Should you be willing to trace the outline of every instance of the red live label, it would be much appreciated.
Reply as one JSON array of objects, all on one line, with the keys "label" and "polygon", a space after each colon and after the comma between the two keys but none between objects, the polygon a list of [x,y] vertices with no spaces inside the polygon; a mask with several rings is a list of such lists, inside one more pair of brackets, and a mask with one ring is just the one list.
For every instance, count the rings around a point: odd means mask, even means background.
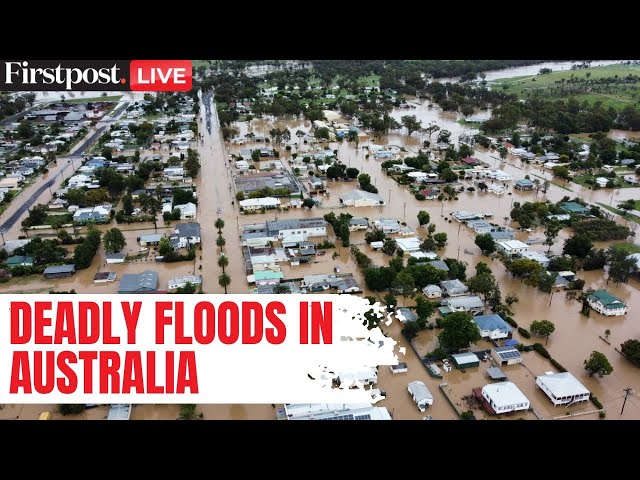
[{"label": "red live label", "polygon": [[133,60],[130,65],[130,91],[152,91],[159,92],[170,91],[174,92],[179,91],[190,91],[192,87],[192,65],[190,60]]}]

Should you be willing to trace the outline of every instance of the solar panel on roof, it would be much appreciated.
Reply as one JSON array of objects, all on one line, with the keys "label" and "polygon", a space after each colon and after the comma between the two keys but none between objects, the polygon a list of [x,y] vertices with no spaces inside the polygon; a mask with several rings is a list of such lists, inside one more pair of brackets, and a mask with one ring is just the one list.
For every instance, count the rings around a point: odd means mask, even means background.
[{"label": "solar panel on roof", "polygon": [[516,350],[512,351],[505,351],[499,352],[500,357],[504,359],[508,359],[517,358],[521,356],[520,352]]}]

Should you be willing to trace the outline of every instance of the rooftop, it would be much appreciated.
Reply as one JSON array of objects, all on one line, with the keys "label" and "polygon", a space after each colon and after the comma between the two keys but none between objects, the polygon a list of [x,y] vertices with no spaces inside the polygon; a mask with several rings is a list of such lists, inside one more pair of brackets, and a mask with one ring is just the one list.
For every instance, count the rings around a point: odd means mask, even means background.
[{"label": "rooftop", "polygon": [[496,314],[490,314],[486,315],[481,315],[474,317],[474,321],[480,330],[486,330],[490,331],[499,330],[504,333],[507,333],[513,331],[513,329],[500,315]]},{"label": "rooftop", "polygon": [[561,209],[570,213],[584,213],[590,211],[589,208],[586,207],[576,202],[563,202],[559,205],[560,209]]},{"label": "rooftop", "polygon": [[368,192],[361,190],[353,190],[340,195],[340,199],[344,202],[350,200],[355,200],[353,201],[362,200],[368,200],[384,204],[383,198],[379,195],[374,193]]},{"label": "rooftop", "polygon": [[58,266],[50,266],[45,269],[43,273],[46,275],[48,274],[67,273],[74,273],[75,271],[75,265],[62,265]]},{"label": "rooftop", "polygon": [[623,308],[626,306],[624,302],[614,295],[605,290],[595,290],[589,297],[592,301],[596,301],[609,308]]},{"label": "rooftop", "polygon": [[287,219],[268,221],[266,222],[266,226],[269,233],[276,233],[282,230],[286,230],[310,228],[316,228],[325,227],[327,222],[322,218],[311,218],[307,219]]},{"label": "rooftop", "polygon": [[118,293],[133,293],[153,291],[157,290],[159,282],[158,273],[150,270],[147,270],[137,274],[124,274],[121,279],[118,289]]},{"label": "rooftop", "polygon": [[497,383],[485,385],[482,390],[491,398],[498,408],[525,403],[525,404],[530,402],[527,398],[514,383],[508,382],[501,382]]},{"label": "rooftop", "polygon": [[457,364],[459,365],[463,364],[479,362],[477,355],[471,352],[466,352],[464,353],[460,353],[451,355],[452,359],[454,359]]},{"label": "rooftop", "polygon": [[578,380],[569,372],[561,372],[563,373],[546,374],[537,377],[537,380],[541,383],[557,398],[591,393]]},{"label": "rooftop", "polygon": [[487,373],[489,377],[493,380],[506,380],[507,377],[501,369],[497,367],[491,367],[487,369]]},{"label": "rooftop", "polygon": [[200,224],[196,222],[189,222],[187,223],[177,223],[175,226],[175,230],[177,234],[181,237],[200,237]]},{"label": "rooftop", "polygon": [[521,353],[515,347],[511,346],[504,346],[502,347],[497,347],[492,350],[500,357],[501,361],[504,361],[520,358],[522,357]]},{"label": "rooftop", "polygon": [[470,289],[462,282],[458,279],[453,279],[451,280],[445,280],[440,282],[443,289],[448,293],[461,293],[466,292]]},{"label": "rooftop", "polygon": [[414,397],[416,402],[419,403],[425,400],[429,400],[433,401],[433,396],[424,383],[420,381],[413,381],[408,384],[408,388]]}]

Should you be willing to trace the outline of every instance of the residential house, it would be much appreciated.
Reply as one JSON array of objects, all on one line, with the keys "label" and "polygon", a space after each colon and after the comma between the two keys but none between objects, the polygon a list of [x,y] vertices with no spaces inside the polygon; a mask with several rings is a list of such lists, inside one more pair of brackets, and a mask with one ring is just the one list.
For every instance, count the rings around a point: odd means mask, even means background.
[{"label": "residential house", "polygon": [[118,294],[128,294],[151,293],[158,291],[159,281],[158,272],[147,270],[137,274],[124,274],[121,279],[118,289]]},{"label": "residential house", "polygon": [[194,245],[201,243],[201,237],[200,224],[196,222],[190,222],[186,223],[177,223],[174,230],[174,234],[169,236],[169,240],[174,249],[185,248],[189,248]]},{"label": "residential house", "polygon": [[524,258],[535,261],[541,264],[545,268],[549,267],[550,260],[547,256],[539,252],[533,251],[525,251],[520,254],[522,258]]},{"label": "residential house", "polygon": [[80,224],[91,222],[102,224],[110,222],[111,205],[101,205],[93,207],[77,209],[73,214],[73,222]]},{"label": "residential house", "polygon": [[442,296],[442,291],[440,287],[432,284],[433,285],[428,285],[423,288],[422,291],[425,296],[430,299],[434,299],[441,298]]},{"label": "residential house", "polygon": [[43,274],[46,279],[52,279],[69,277],[75,273],[75,265],[71,264],[72,265],[49,266],[44,270]]},{"label": "residential house", "polygon": [[384,407],[375,407],[370,404],[284,404],[284,410],[281,417],[290,420],[392,420],[389,411]]},{"label": "residential house", "polygon": [[410,252],[410,257],[416,258],[418,259],[437,260],[438,258],[438,254],[434,252],[413,251],[415,252]]},{"label": "residential house", "polygon": [[489,314],[487,315],[477,315],[473,320],[477,327],[481,337],[487,339],[494,340],[506,338],[510,338],[513,329],[499,314]]},{"label": "residential house", "polygon": [[126,253],[118,253],[110,252],[105,254],[105,259],[107,264],[124,263],[126,257]]},{"label": "residential house", "polygon": [[142,234],[138,239],[139,242],[141,246],[150,246],[159,245],[160,241],[164,236],[161,234]]},{"label": "residential house", "polygon": [[602,188],[606,188],[611,180],[610,178],[602,177],[597,177],[595,180],[596,183],[598,187]]},{"label": "residential house", "polygon": [[81,188],[90,185],[92,182],[92,178],[85,174],[77,174],[68,179],[68,188]]},{"label": "residential house", "polygon": [[493,183],[487,186],[487,192],[498,195],[504,194],[506,192],[506,188],[502,185]]},{"label": "residential house", "polygon": [[590,209],[576,202],[562,202],[559,206],[560,209],[570,214],[585,215],[590,213]]},{"label": "residential house", "polygon": [[471,220],[483,219],[484,215],[480,213],[465,211],[457,211],[452,214],[453,218],[459,222],[465,222]]},{"label": "residential house", "polygon": [[292,235],[302,235],[304,240],[311,237],[321,237],[327,235],[326,222],[323,218],[305,218],[301,219],[287,219],[268,221],[266,223],[266,237],[281,240]]},{"label": "residential house", "polygon": [[522,355],[518,349],[512,346],[505,346],[501,347],[494,347],[491,352],[491,356],[498,365],[511,365],[523,363],[523,359]]},{"label": "residential house", "polygon": [[374,241],[370,243],[370,246],[372,250],[377,251],[382,249],[384,245],[384,242],[382,241]]},{"label": "residential house", "polygon": [[400,308],[396,310],[396,317],[403,323],[411,322],[413,321],[417,321],[418,317],[414,311],[408,308]]},{"label": "residential house", "polygon": [[529,251],[529,246],[526,244],[518,240],[505,240],[496,242],[496,246],[498,251],[503,253],[508,256],[520,255],[525,252]]},{"label": "residential house", "polygon": [[451,359],[454,365],[459,369],[463,369],[470,368],[479,367],[480,361],[477,355],[471,352],[464,352],[460,353],[451,355]]},{"label": "residential house", "polygon": [[441,301],[441,307],[438,309],[442,315],[447,315],[454,312],[466,312],[470,313],[474,316],[483,313],[485,306],[483,301],[477,296],[460,296],[458,297],[449,297]]},{"label": "residential house", "polygon": [[390,234],[399,233],[401,226],[397,219],[381,218],[373,221],[372,224],[375,229],[380,229],[386,234]]},{"label": "residential house", "polygon": [[624,302],[614,295],[604,290],[597,290],[587,297],[588,304],[596,311],[606,316],[619,316],[624,315],[628,312],[628,307]]},{"label": "residential house", "polygon": [[429,175],[425,172],[419,171],[413,171],[415,172],[411,172],[407,173],[407,176],[411,178],[414,182],[420,182],[427,179]]},{"label": "residential house", "polygon": [[258,211],[264,209],[273,209],[278,208],[281,204],[280,198],[270,197],[263,197],[261,198],[252,198],[239,201],[240,209],[247,212],[254,211]]},{"label": "residential house", "polygon": [[189,203],[181,205],[174,205],[174,209],[178,209],[180,212],[180,220],[191,219],[196,219],[196,205],[190,201]]},{"label": "residential house", "polygon": [[467,294],[469,290],[467,286],[462,282],[458,279],[454,279],[450,280],[445,280],[440,282],[441,288],[442,286],[442,291],[445,296],[452,297],[462,296]]},{"label": "residential house", "polygon": [[4,178],[0,179],[0,188],[13,189],[17,189],[19,186],[20,182],[18,178]]},{"label": "residential house", "polygon": [[184,174],[184,167],[173,166],[175,167],[168,167],[163,170],[163,178],[170,181],[179,181],[183,180]]},{"label": "residential house", "polygon": [[424,383],[420,381],[413,381],[408,384],[408,392],[411,396],[413,400],[416,404],[420,412],[425,412],[426,408],[432,405],[434,400],[433,396]]},{"label": "residential house", "polygon": [[484,220],[470,220],[466,222],[467,226],[473,229],[475,233],[479,234],[483,234],[490,233],[494,227],[489,223]]},{"label": "residential house", "polygon": [[427,265],[428,264],[439,270],[446,271],[444,272],[449,272],[449,268],[445,261],[438,259],[436,260],[432,260],[427,262]]},{"label": "residential house", "polygon": [[514,184],[514,188],[518,190],[524,191],[528,191],[533,190],[535,185],[534,182],[529,179],[520,179]]},{"label": "residential house", "polygon": [[340,385],[348,388],[359,384],[366,385],[372,385],[376,384],[378,379],[377,374],[377,367],[371,367],[361,371],[355,372],[344,372],[338,373],[337,378]]},{"label": "residential house", "polygon": [[421,191],[421,193],[425,198],[425,200],[436,200],[439,196],[440,194],[438,190],[432,189],[425,189]]},{"label": "residential house", "polygon": [[549,398],[553,402],[554,406],[563,405],[569,405],[589,400],[590,396],[590,391],[569,372],[564,372],[558,373],[548,372],[536,378],[536,384]]},{"label": "residential house", "polygon": [[530,407],[530,402],[527,398],[516,385],[510,382],[501,382],[486,385],[482,388],[481,393],[489,407],[488,412],[495,414],[502,414],[514,411],[528,410]]},{"label": "residential house", "polygon": [[369,221],[365,218],[351,218],[350,221],[349,227],[349,231],[352,231],[367,230],[369,226]]},{"label": "residential house", "polygon": [[202,276],[198,275],[188,275],[186,276],[176,277],[169,279],[168,284],[168,289],[172,290],[180,288],[183,288],[189,283],[197,287],[202,284]]},{"label": "residential house", "polygon": [[361,190],[352,190],[352,191],[339,195],[340,201],[343,205],[357,207],[371,207],[385,205],[383,198],[379,195]]},{"label": "residential house", "polygon": [[420,250],[421,239],[417,237],[409,237],[407,238],[397,238],[396,241],[397,247],[401,249],[403,253],[407,253],[416,252]]}]

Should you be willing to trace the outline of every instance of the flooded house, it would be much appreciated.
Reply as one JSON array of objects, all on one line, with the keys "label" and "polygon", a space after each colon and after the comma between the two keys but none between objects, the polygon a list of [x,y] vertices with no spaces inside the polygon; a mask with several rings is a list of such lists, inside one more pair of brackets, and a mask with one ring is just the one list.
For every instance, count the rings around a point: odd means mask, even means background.
[{"label": "flooded house", "polygon": [[344,193],[339,196],[341,203],[346,206],[361,207],[372,207],[385,205],[383,198],[377,194],[361,190],[353,190],[350,192]]},{"label": "flooded house", "polygon": [[434,400],[433,396],[424,383],[416,380],[409,383],[407,387],[408,392],[411,397],[416,404],[418,408],[421,412],[425,412],[426,408],[432,405]]},{"label": "flooded house", "polygon": [[391,416],[386,407],[376,407],[370,404],[284,404],[284,410],[282,418],[289,420],[392,420]]},{"label": "flooded house", "polygon": [[354,232],[352,231],[356,231],[367,230],[369,226],[369,221],[365,218],[351,218],[350,220],[349,227],[349,231]]},{"label": "flooded house", "polygon": [[569,372],[564,372],[558,373],[548,372],[536,378],[536,384],[549,398],[553,402],[554,406],[563,405],[571,405],[579,402],[588,401],[590,397],[590,391]]},{"label": "flooded house", "polygon": [[510,257],[523,254],[525,252],[529,251],[529,245],[526,244],[518,240],[504,240],[496,242],[496,248],[498,252],[501,252]]},{"label": "flooded house", "polygon": [[491,357],[493,358],[497,365],[513,365],[522,363],[523,359],[522,355],[519,350],[512,346],[505,346],[501,347],[496,347],[491,350]]},{"label": "flooded house", "polygon": [[263,209],[274,209],[280,207],[281,203],[280,198],[270,197],[263,197],[261,198],[252,198],[239,201],[239,206],[242,211],[247,212],[259,211]]},{"label": "flooded house", "polygon": [[432,284],[433,285],[428,285],[423,288],[422,291],[425,296],[430,299],[434,299],[441,298],[442,296],[442,291],[440,287]]},{"label": "flooded house", "polygon": [[173,209],[176,209],[180,211],[180,220],[191,219],[196,219],[196,210],[197,208],[195,204],[191,202],[190,203],[179,205],[174,205]]},{"label": "flooded house", "polygon": [[453,363],[458,369],[462,369],[479,367],[480,361],[477,355],[471,352],[460,353],[451,355],[451,359]]},{"label": "flooded house", "polygon": [[484,310],[485,306],[483,301],[477,296],[459,296],[457,297],[450,297],[442,300],[441,305],[438,309],[443,316],[456,312],[465,312],[470,313],[475,316],[481,314]]},{"label": "flooded house", "polygon": [[526,410],[530,409],[530,402],[527,398],[513,382],[500,382],[486,385],[480,389],[473,389],[474,396],[478,397],[486,411],[491,414],[496,415],[517,411]]},{"label": "flooded house", "polygon": [[605,290],[597,290],[587,297],[587,301],[591,308],[603,315],[608,316],[619,316],[624,315],[628,312],[628,307],[624,302],[614,295]]},{"label": "flooded house", "polygon": [[118,289],[118,294],[150,293],[158,292],[159,281],[159,277],[157,272],[149,270],[148,270],[135,274],[123,274]]},{"label": "flooded house", "polygon": [[392,234],[399,233],[401,228],[401,224],[397,219],[387,218],[381,218],[372,222],[373,228],[381,230],[386,234]]},{"label": "flooded house", "polygon": [[454,297],[466,295],[468,293],[469,289],[463,282],[458,279],[454,279],[450,280],[445,280],[440,282],[442,289],[443,294],[448,297]]},{"label": "flooded house", "polygon": [[475,316],[473,320],[477,327],[481,337],[485,339],[495,340],[507,338],[510,338],[513,329],[499,314],[490,314],[486,315],[481,315]]},{"label": "flooded house", "polygon": [[196,222],[190,222],[186,223],[176,223],[173,234],[169,236],[169,241],[174,249],[184,248],[188,248],[194,245],[201,243],[201,233],[200,224]]},{"label": "flooded house", "polygon": [[69,277],[75,273],[75,265],[61,265],[59,266],[49,266],[44,270],[43,274],[46,279],[53,279]]}]

